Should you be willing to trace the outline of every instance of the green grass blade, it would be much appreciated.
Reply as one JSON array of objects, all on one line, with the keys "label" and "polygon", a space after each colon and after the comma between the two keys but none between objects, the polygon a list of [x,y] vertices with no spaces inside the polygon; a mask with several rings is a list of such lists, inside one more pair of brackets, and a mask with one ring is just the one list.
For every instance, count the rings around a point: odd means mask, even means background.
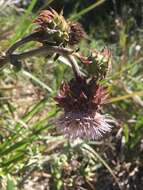
[{"label": "green grass blade", "polygon": [[44,5],[40,8],[40,10],[44,9],[48,9],[47,8],[51,3],[55,1],[56,0],[47,0]]},{"label": "green grass blade", "polygon": [[17,163],[17,162],[22,160],[25,156],[26,151],[25,153],[17,154],[9,159],[8,161],[2,163],[2,167],[7,167],[11,164],[13,164],[13,165]]},{"label": "green grass blade", "polygon": [[7,185],[6,190],[16,190],[15,187],[15,186],[14,182],[12,178],[8,176],[7,181]]},{"label": "green grass blade", "polygon": [[1,150],[0,152],[0,156],[3,156],[10,153],[15,150],[19,148],[21,148],[21,146],[24,146],[28,144],[29,143],[28,139],[24,140],[23,140],[14,144],[8,148],[6,149]]},{"label": "green grass blade", "polygon": [[52,89],[40,80],[32,74],[24,70],[22,70],[22,74],[27,77],[31,79],[38,84],[43,88],[47,90],[47,91],[51,93],[52,91]]},{"label": "green grass blade", "polygon": [[31,22],[27,20],[29,19],[27,19],[31,13],[37,1],[38,0],[32,0],[28,8],[23,16],[22,15],[21,21],[16,31],[15,30],[15,34],[12,38],[11,43],[12,44],[20,38],[26,33],[26,31],[30,25],[31,23]]},{"label": "green grass blade", "polygon": [[134,92],[127,95],[120,96],[118,97],[114,97],[106,101],[108,102],[105,103],[113,103],[119,101],[125,100],[129,98],[131,98],[135,96],[143,96],[143,91],[138,91],[140,92]]},{"label": "green grass blade", "polygon": [[79,18],[93,9],[105,2],[107,0],[100,0],[98,1],[86,8],[82,10],[76,14],[75,14],[69,18],[71,19],[69,20],[78,20]]}]

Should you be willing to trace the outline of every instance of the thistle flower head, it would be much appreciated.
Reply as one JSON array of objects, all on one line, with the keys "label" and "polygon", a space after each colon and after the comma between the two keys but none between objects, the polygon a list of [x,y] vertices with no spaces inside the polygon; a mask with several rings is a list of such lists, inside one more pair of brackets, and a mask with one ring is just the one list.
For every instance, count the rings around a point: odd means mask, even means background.
[{"label": "thistle flower head", "polygon": [[101,104],[102,105],[103,104],[108,94],[107,91],[107,89],[96,84],[94,78],[93,78],[90,80],[87,79],[83,77],[84,78],[81,78],[77,81],[76,79],[72,79],[69,83],[62,83],[58,94],[55,98],[59,106],[60,107],[64,108],[64,110],[68,112],[71,110],[79,112],[90,112],[98,110]]},{"label": "thistle flower head", "polygon": [[39,14],[38,18],[37,18],[32,22],[39,26],[38,27],[36,30],[37,31],[43,32],[42,36],[40,40],[45,42],[49,42],[49,38],[51,43],[52,42],[56,43],[56,45],[62,45],[60,44],[66,45],[68,44],[73,45],[79,43],[81,39],[85,36],[85,33],[81,25],[82,24],[71,22],[66,21],[61,12],[59,15],[55,10],[51,9],[49,10],[44,10]]},{"label": "thistle flower head", "polygon": [[97,112],[93,112],[92,114],[89,114],[85,112],[71,112],[73,111],[65,113],[57,120],[57,124],[59,132],[63,134],[67,137],[71,139],[82,138],[80,139],[89,140],[97,140],[101,138],[104,134],[111,131],[111,125],[108,124],[108,119],[103,115]]},{"label": "thistle flower head", "polygon": [[108,48],[104,48],[104,49],[100,51],[94,50],[91,51],[91,55],[87,57],[84,56],[80,54],[79,56],[78,54],[78,57],[83,64],[85,69],[87,72],[90,78],[90,76],[95,76],[96,78],[96,79],[100,80],[106,77],[106,76],[111,69],[111,52]]},{"label": "thistle flower head", "polygon": [[45,32],[45,36],[47,33],[47,39],[44,40],[48,42],[48,41],[50,37],[50,41],[51,41],[58,44],[65,43],[69,41],[69,26],[65,19],[62,15],[62,13],[60,14],[58,14],[55,10],[51,9],[49,10],[44,10],[39,14],[38,18],[37,18],[32,22],[34,23],[39,26],[38,27],[36,30]]},{"label": "thistle flower head", "polygon": [[77,138],[77,137],[81,138],[90,139],[97,139],[102,136],[105,132],[109,132],[111,130],[111,126],[105,121],[107,121],[105,117],[98,113],[100,106],[104,103],[106,98],[108,94],[107,89],[96,84],[94,78],[90,80],[87,79],[83,77],[78,80],[73,79],[68,83],[62,83],[60,90],[57,96],[55,99],[57,102],[59,107],[61,107],[64,109],[64,113],[57,121],[58,128],[60,132],[71,138]]},{"label": "thistle flower head", "polygon": [[86,35],[84,30],[81,24],[77,22],[70,22],[69,25],[70,29],[69,34],[69,44],[72,45],[78,44]]},{"label": "thistle flower head", "polygon": [[41,12],[38,17],[38,18],[33,21],[35,23],[39,25],[40,27],[44,28],[48,27],[46,28],[54,29],[58,29],[62,31],[67,31],[69,28],[68,24],[64,17],[63,18],[62,11],[59,15],[54,9],[49,9],[51,10],[45,10],[41,11]]}]

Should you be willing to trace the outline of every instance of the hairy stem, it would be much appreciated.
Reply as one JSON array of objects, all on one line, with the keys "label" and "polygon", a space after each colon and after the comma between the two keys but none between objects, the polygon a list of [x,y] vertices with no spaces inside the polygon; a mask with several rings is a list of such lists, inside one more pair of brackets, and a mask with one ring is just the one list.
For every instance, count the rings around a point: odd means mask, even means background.
[{"label": "hairy stem", "polygon": [[64,56],[69,60],[69,61],[72,67],[75,77],[77,80],[81,77],[81,73],[78,65],[76,60],[75,60],[74,56],[73,56],[69,54],[69,55]]},{"label": "hairy stem", "polygon": [[40,32],[33,32],[32,34],[28,35],[23,38],[19,40],[11,46],[10,47],[6,52],[6,55],[11,55],[17,48],[26,43],[32,41],[37,41],[40,36]]},{"label": "hairy stem", "polygon": [[[5,56],[1,56],[0,59],[0,68],[1,68],[7,63],[10,61],[11,61],[11,55],[12,55],[18,60],[26,59],[26,58],[34,56],[45,56],[49,53],[58,53],[58,54],[63,56],[67,58],[69,61],[72,67],[74,73],[77,79],[80,75],[81,77],[81,73],[77,63],[75,59],[74,58],[74,51],[72,49],[60,47],[58,46],[51,46],[45,45],[47,46],[43,46],[27,51],[28,52],[18,53],[20,54],[16,53],[11,54],[7,53]],[[9,52],[13,50],[14,50],[17,45],[13,45],[12,48],[9,48],[10,51]]]},{"label": "hairy stem", "polygon": [[[13,54],[16,58],[22,60],[20,59],[25,59],[29,57],[38,55],[38,56],[40,55],[41,56],[45,55],[50,52],[53,52],[61,54],[70,54],[74,51],[72,50],[67,48],[63,48],[56,46],[43,46],[36,48],[23,53],[15,53]],[[1,56],[0,59],[0,68],[4,66],[4,65],[10,61],[10,55],[8,54],[4,55],[6,56]]]}]

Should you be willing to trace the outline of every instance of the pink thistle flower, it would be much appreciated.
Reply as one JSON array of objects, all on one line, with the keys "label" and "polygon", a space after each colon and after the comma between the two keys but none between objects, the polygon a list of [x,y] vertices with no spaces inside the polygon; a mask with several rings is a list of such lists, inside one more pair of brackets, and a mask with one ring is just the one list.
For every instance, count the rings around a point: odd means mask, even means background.
[{"label": "pink thistle flower", "polygon": [[108,123],[109,120],[103,115],[100,114],[99,111],[102,104],[104,104],[107,96],[108,95],[106,87],[102,87],[95,83],[94,78],[90,79],[92,80],[87,80],[87,79],[83,77],[78,80],[73,79],[68,83],[62,83],[60,90],[57,96],[55,99],[57,102],[59,107],[62,107],[64,110],[64,114],[63,114],[58,118],[56,122],[58,131],[63,134],[67,137],[74,139],[78,138],[90,140],[91,139],[95,140],[100,138],[101,137],[106,133],[111,131],[111,127]]},{"label": "pink thistle flower", "polygon": [[91,140],[96,140],[102,137],[105,133],[110,132],[112,127],[108,124],[108,120],[105,116],[100,114],[101,113],[95,112],[94,111],[90,114],[85,112],[72,112],[72,111],[64,114],[57,120],[57,124],[59,132],[63,134],[67,137],[71,139],[82,138],[80,139]]}]

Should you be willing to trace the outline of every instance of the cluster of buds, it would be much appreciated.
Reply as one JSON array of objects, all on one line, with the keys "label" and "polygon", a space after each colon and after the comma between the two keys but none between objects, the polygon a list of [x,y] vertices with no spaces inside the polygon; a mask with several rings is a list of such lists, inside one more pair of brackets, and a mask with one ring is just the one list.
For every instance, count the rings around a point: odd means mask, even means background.
[{"label": "cluster of buds", "polygon": [[84,56],[80,54],[75,55],[79,58],[79,59],[84,65],[86,67],[84,67],[87,72],[88,77],[92,76],[96,77],[96,79],[100,80],[104,79],[111,69],[111,52],[108,48],[104,48],[102,51],[98,51],[94,49],[91,51],[91,55],[87,57]]},{"label": "cluster of buds", "polygon": [[77,44],[85,35],[85,33],[82,27],[79,23],[77,23],[66,21],[62,14],[63,13],[59,14],[54,10],[53,9],[49,10],[44,10],[39,14],[38,18],[37,18],[32,22],[39,26],[38,27],[36,30],[37,31],[41,32],[42,34],[41,38],[39,38],[39,42],[40,41],[43,43],[52,43],[55,45],[62,45],[64,46],[68,44],[71,45]]},{"label": "cluster of buds", "polygon": [[[58,14],[55,10],[51,9],[49,10],[42,10],[40,14],[38,16],[32,23],[36,24],[36,29],[30,34],[26,36],[19,40],[10,47],[6,52],[6,56],[8,56],[11,63],[13,65],[19,70],[21,67],[21,63],[13,53],[16,49],[25,44],[31,41],[36,41],[41,43],[45,47],[56,46],[62,48],[66,47],[67,46],[72,46],[80,42],[83,37],[84,39],[85,33],[82,27],[79,23],[76,23],[65,20],[65,19],[62,14]],[[57,55],[56,58],[57,58],[59,54],[57,52],[53,52],[53,49],[52,51],[46,55],[48,56]],[[3,63],[0,65],[4,65],[2,64],[7,61],[7,57],[4,61],[3,58],[1,59]],[[33,50],[32,54],[35,54]],[[27,55],[30,56],[29,52]]]},{"label": "cluster of buds", "polygon": [[110,120],[100,113],[101,105],[104,104],[108,95],[108,92],[106,87],[100,85],[99,83],[106,75],[109,67],[111,63],[111,55],[110,51],[106,48],[100,52],[94,51],[92,55],[87,58],[82,56],[78,56],[83,64],[84,67],[88,67],[86,76],[82,76],[76,77],[67,82],[62,83],[58,94],[55,98],[56,102],[57,102],[58,106],[64,109],[64,113],[59,117],[56,123],[58,128],[59,132],[72,139],[80,138],[88,140],[92,139],[95,140],[100,138],[104,134],[111,131],[111,126],[108,122],[112,120]]}]

